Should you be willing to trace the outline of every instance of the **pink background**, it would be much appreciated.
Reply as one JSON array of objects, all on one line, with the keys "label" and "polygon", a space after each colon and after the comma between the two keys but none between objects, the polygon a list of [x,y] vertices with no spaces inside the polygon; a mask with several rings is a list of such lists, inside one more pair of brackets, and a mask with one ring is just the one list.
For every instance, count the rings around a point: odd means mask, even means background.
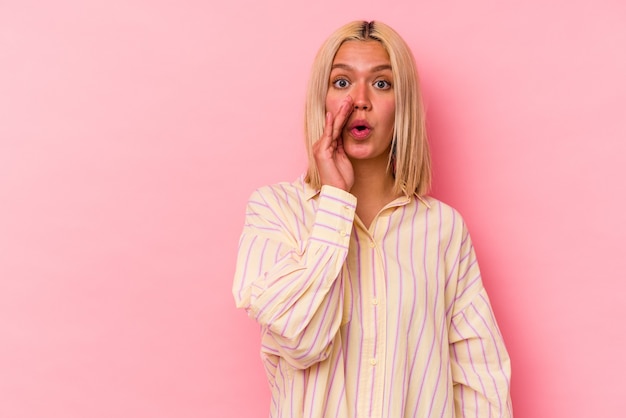
[{"label": "pink background", "polygon": [[379,19],[394,26],[413,48],[422,74],[434,160],[435,196],[458,208],[470,226],[493,305],[513,361],[513,399],[517,418],[621,417],[624,410],[626,275],[624,271],[626,131],[626,5],[623,1],[425,2],[336,1],[296,2],[285,0],[260,1],[23,0],[0,3],[0,417],[267,417],[269,393],[258,355],[258,329],[242,312],[235,309],[230,289],[245,203],[254,188],[270,182],[294,179],[304,168],[302,114],[305,85],[314,54],[325,37],[338,26],[353,19]]}]

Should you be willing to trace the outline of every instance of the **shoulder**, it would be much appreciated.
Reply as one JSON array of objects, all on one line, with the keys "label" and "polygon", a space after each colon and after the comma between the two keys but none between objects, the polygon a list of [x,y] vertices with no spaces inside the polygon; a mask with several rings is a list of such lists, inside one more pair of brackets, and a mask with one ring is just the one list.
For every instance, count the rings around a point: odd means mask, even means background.
[{"label": "shoulder", "polygon": [[428,219],[428,223],[439,227],[440,231],[444,232],[448,235],[463,235],[467,234],[467,227],[464,219],[460,212],[455,208],[446,203],[431,196],[423,196],[416,198],[418,204],[427,207],[425,212]]},{"label": "shoulder", "polygon": [[280,182],[268,185],[262,186],[253,191],[250,197],[249,201],[263,201],[267,203],[283,203],[306,199],[308,185],[304,181],[302,177],[292,182]]},{"label": "shoulder", "polygon": [[416,197],[418,203],[426,206],[427,210],[431,216],[438,216],[444,220],[461,219],[462,221],[462,216],[458,210],[446,203],[438,199],[428,195],[424,196]]},{"label": "shoulder", "polygon": [[271,213],[275,216],[280,216],[291,213],[301,213],[311,194],[311,189],[304,181],[303,177],[301,177],[292,182],[281,182],[260,187],[253,191],[248,200],[248,207],[252,209],[256,212]]}]

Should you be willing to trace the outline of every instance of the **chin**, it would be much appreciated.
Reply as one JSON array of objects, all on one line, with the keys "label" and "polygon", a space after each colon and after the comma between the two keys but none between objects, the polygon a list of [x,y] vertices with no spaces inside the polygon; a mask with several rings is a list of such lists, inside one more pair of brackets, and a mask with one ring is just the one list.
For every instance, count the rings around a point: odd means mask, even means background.
[{"label": "chin", "polygon": [[356,160],[354,161],[362,160],[383,159],[387,160],[389,155],[389,151],[382,152],[374,150],[366,146],[360,147],[349,147],[345,148],[346,154],[350,160]]},{"label": "chin", "polygon": [[350,160],[364,160],[372,158],[371,154],[367,152],[361,151],[350,151],[346,150],[346,154]]}]

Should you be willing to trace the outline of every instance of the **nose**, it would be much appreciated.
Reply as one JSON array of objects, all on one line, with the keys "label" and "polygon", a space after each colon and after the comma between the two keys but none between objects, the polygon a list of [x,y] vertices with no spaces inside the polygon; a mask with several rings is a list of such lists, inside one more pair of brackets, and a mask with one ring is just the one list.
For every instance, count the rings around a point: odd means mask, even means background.
[{"label": "nose", "polygon": [[355,87],[355,91],[352,92],[353,96],[354,106],[354,110],[366,110],[371,109],[371,103],[369,99],[368,89],[366,85],[361,84]]}]

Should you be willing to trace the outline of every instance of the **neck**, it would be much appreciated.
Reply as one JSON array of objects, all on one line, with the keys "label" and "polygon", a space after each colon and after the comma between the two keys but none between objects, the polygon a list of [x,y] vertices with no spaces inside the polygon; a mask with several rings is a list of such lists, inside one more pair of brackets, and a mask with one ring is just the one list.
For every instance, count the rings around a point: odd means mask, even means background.
[{"label": "neck", "polygon": [[385,206],[399,196],[393,192],[394,179],[391,173],[386,170],[387,166],[387,161],[353,161],[353,166],[355,177],[355,181],[353,186],[350,191],[357,199],[356,214],[368,229],[376,216]]},{"label": "neck", "polygon": [[387,203],[397,196],[393,193],[394,179],[392,175],[387,169],[387,159],[379,159],[377,160],[364,160],[352,162],[355,176],[355,180],[350,192],[357,197],[361,201],[365,200],[369,201],[373,200],[384,201]]}]

